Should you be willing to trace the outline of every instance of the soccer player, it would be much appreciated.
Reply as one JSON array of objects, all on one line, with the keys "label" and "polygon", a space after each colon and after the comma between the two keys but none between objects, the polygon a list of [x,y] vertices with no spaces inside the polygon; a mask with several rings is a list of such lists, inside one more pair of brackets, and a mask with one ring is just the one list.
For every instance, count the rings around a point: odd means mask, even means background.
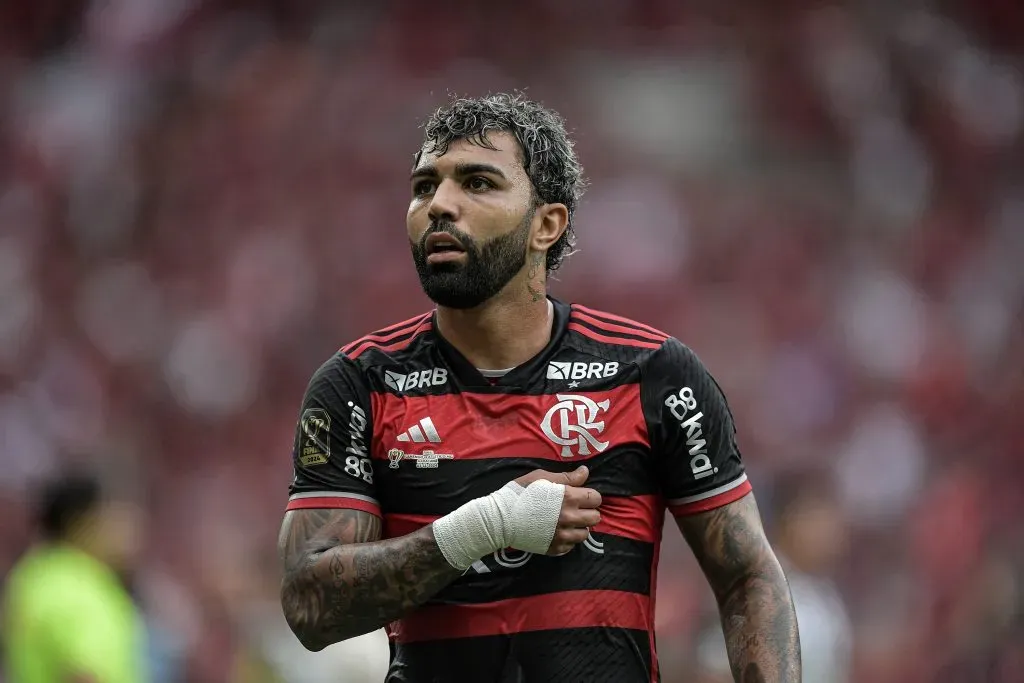
[{"label": "soccer player", "polygon": [[387,682],[641,683],[659,680],[654,638],[654,598],[659,542],[666,508],[675,518],[717,597],[733,673],[737,681],[797,683],[801,677],[797,625],[787,581],[764,533],[734,436],[734,425],[723,394],[699,359],[679,341],[647,325],[547,297],[547,276],[560,266],[574,244],[573,217],[583,186],[580,166],[560,116],[519,95],[456,100],[430,117],[412,171],[407,226],[415,269],[436,310],[367,335],[343,347],[314,373],[304,397],[294,444],[294,476],[279,541],[285,571],[281,600],[286,618],[303,645],[314,650],[388,625],[393,649]]},{"label": "soccer player", "polygon": [[119,575],[128,568],[137,549],[138,520],[130,507],[105,498],[98,482],[92,477],[76,475],[57,478],[43,488],[38,511],[44,540],[23,557],[12,570],[5,587],[3,623],[7,680],[15,683],[139,683],[149,679],[144,660],[145,641],[142,617]]}]

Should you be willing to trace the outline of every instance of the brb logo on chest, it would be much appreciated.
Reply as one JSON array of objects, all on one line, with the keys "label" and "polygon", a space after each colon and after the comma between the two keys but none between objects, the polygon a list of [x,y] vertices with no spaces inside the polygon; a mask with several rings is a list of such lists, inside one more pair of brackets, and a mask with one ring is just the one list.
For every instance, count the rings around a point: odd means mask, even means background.
[{"label": "brb logo on chest", "polygon": [[605,422],[596,420],[600,413],[607,411],[610,405],[610,400],[596,402],[585,395],[573,394],[557,394],[558,402],[549,409],[542,420],[541,427],[544,434],[555,444],[561,446],[561,457],[566,459],[576,456],[590,456],[594,451],[601,453],[610,445],[608,441],[602,441],[598,438],[605,428]]},{"label": "brb logo on chest", "polygon": [[601,379],[614,377],[617,373],[619,368],[619,362],[594,363],[580,362],[570,362],[550,361],[547,370],[546,379],[569,380]]},{"label": "brb logo on chest", "polygon": [[385,384],[390,388],[398,392],[443,385],[448,381],[448,374],[446,368],[433,368],[431,369],[404,374],[388,370],[385,371]]}]

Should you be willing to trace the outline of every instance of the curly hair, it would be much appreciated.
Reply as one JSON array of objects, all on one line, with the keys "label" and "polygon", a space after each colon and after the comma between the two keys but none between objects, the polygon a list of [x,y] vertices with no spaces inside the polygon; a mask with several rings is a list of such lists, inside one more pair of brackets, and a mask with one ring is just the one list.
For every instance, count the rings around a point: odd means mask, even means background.
[{"label": "curly hair", "polygon": [[424,124],[424,145],[416,156],[416,164],[423,153],[445,154],[451,142],[465,140],[482,147],[496,149],[486,138],[490,132],[507,132],[514,136],[521,148],[523,166],[533,186],[534,200],[540,203],[561,203],[567,207],[568,221],[565,231],[546,253],[546,270],[550,272],[558,269],[575,245],[574,215],[586,185],[579,162],[561,116],[518,93],[510,94],[501,93],[479,98],[457,98],[431,114]]}]

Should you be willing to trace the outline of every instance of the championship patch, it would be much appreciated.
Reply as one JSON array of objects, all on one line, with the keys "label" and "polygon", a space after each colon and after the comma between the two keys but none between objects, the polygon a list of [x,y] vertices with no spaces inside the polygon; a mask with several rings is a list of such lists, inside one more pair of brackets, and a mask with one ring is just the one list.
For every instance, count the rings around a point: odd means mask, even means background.
[{"label": "championship patch", "polygon": [[329,414],[322,408],[311,408],[303,412],[300,423],[302,434],[302,441],[299,456],[299,461],[302,466],[307,467],[326,463],[330,457],[330,432],[331,426]]}]

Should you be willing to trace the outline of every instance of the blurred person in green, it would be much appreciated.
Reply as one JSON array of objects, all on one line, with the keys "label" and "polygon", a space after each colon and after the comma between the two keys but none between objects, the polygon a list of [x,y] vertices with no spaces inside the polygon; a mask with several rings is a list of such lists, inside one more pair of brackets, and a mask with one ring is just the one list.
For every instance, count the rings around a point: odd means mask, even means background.
[{"label": "blurred person in green", "polygon": [[142,683],[146,681],[143,619],[123,580],[138,552],[139,520],[134,507],[106,496],[97,478],[71,474],[49,482],[41,489],[37,511],[41,534],[40,542],[26,552],[10,573],[4,593],[3,618],[7,683]]}]

